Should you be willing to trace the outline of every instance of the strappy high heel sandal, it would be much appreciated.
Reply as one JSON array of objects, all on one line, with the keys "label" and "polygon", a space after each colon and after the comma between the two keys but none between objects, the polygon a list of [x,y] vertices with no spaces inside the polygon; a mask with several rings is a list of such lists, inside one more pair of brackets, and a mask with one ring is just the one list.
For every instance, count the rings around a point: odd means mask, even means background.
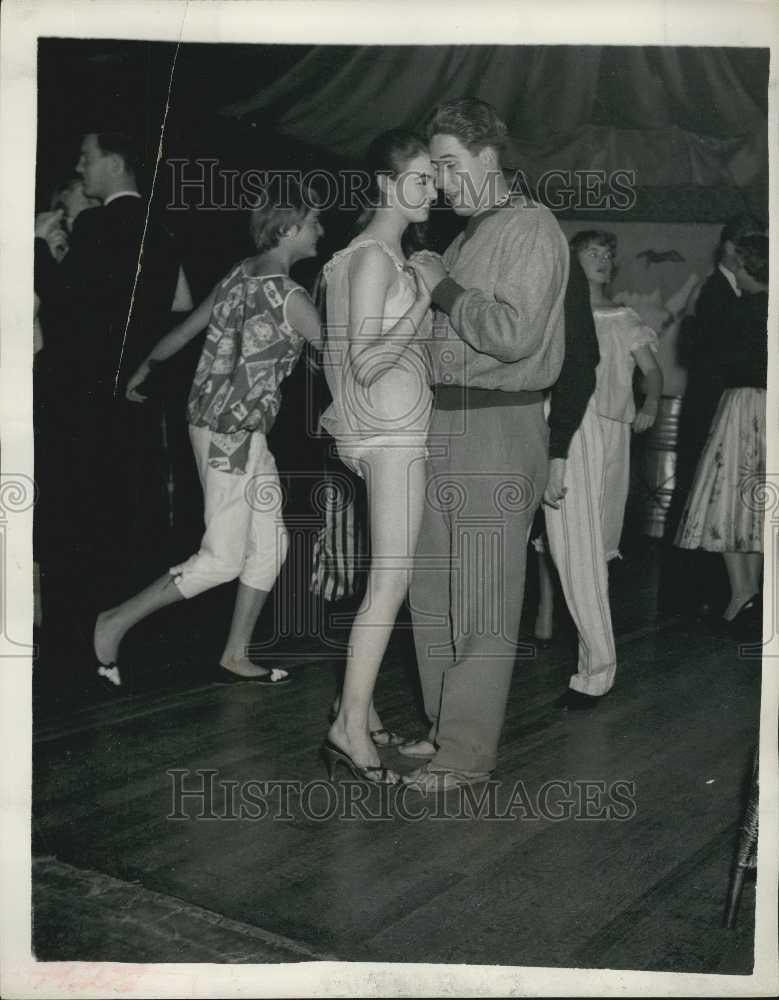
[{"label": "strappy high heel sandal", "polygon": [[[403,746],[408,742],[407,738],[393,731],[388,730],[385,728],[378,729],[369,731],[370,738],[376,747],[380,749],[395,748]],[[328,720],[331,726],[337,715],[338,708],[334,706],[330,709]],[[340,706],[340,698],[336,698],[336,706]]]},{"label": "strappy high heel sandal", "polygon": [[395,772],[381,766],[360,766],[344,751],[339,748],[329,740],[325,740],[322,751],[328,770],[328,777],[330,782],[334,782],[337,769],[339,764],[346,768],[357,779],[369,784],[386,785],[394,785],[399,783],[399,775]]}]

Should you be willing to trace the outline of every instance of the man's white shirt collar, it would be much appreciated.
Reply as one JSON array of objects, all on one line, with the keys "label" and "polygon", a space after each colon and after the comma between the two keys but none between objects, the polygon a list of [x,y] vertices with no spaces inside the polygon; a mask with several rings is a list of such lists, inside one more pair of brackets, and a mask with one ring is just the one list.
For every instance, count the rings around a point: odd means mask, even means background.
[{"label": "man's white shirt collar", "polygon": [[737,297],[741,297],[741,291],[737,283],[735,276],[732,271],[731,271],[723,265],[719,263],[718,267],[720,271],[729,283]]},{"label": "man's white shirt collar", "polygon": [[103,202],[103,206],[106,206],[116,199],[126,196],[130,196],[140,198],[141,196],[138,191],[126,190],[114,193]]}]

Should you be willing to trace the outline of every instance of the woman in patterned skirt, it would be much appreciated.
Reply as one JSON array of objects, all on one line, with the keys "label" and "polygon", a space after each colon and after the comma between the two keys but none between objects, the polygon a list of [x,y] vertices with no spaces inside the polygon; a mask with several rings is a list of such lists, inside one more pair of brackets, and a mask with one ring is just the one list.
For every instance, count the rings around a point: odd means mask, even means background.
[{"label": "woman in patterned skirt", "polygon": [[729,578],[730,600],[722,616],[737,636],[759,624],[761,610],[759,596],[763,554],[763,512],[766,446],[767,315],[768,297],[768,238],[762,235],[750,235],[735,243],[739,266],[735,276],[742,293],[739,328],[730,331],[728,340],[712,345],[726,385],[718,405],[674,542],[685,550],[698,548],[722,553]]}]

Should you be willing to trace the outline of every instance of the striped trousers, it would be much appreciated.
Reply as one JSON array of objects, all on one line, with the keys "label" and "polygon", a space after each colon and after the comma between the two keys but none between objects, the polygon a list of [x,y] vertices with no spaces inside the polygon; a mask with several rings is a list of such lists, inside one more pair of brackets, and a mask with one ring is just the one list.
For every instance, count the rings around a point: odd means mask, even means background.
[{"label": "striped trousers", "polygon": [[570,688],[589,695],[601,696],[613,687],[616,670],[616,655],[609,601],[607,564],[604,540],[604,524],[606,477],[606,461],[601,423],[592,397],[570,445],[564,481],[568,491],[558,510],[544,505],[548,547],[558,571],[565,599],[579,635],[577,673],[570,678]]},{"label": "striped trousers", "polygon": [[323,486],[319,494],[323,523],[314,540],[312,556],[312,571],[309,586],[310,591],[330,603],[361,594],[365,585],[370,549],[365,482],[361,478],[335,459],[328,459],[323,475]]}]

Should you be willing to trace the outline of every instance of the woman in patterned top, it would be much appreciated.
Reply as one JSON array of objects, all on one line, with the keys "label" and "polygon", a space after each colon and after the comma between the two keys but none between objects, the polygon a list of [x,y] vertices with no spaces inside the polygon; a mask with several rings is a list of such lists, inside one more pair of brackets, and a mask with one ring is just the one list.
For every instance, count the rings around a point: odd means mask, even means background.
[{"label": "woman in patterned top", "polygon": [[288,541],[281,513],[279,478],[266,438],[279,410],[281,385],[300,357],[305,340],[319,344],[320,318],[306,291],[288,277],[292,264],[315,255],[323,230],[305,192],[291,183],[276,202],[269,200],[251,214],[251,232],[258,254],[237,264],[188,318],[161,339],[128,382],[127,399],[144,402],[139,389],[154,365],[171,357],[204,330],[208,331],[188,402],[189,431],[205,499],[205,531],[199,551],[130,599],[98,616],[94,634],[97,674],[111,685],[122,685],[117,663],[120,643],[128,630],[156,610],[236,578],[240,579],[230,631],[215,676],[222,682],[246,681],[274,685],[289,679],[285,671],[263,669],[249,660],[247,650],[257,618],[286,558]]}]

